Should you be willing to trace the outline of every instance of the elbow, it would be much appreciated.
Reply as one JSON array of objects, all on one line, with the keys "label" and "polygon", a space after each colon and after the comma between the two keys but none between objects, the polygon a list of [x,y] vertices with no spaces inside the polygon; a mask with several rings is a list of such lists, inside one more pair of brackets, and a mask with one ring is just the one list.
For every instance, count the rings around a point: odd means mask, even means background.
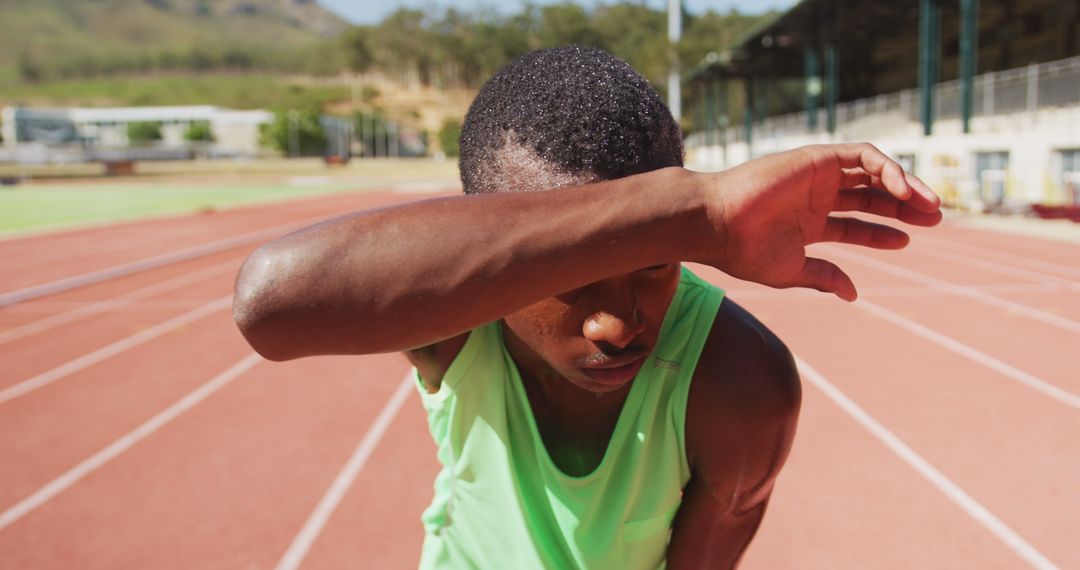
[{"label": "elbow", "polygon": [[288,352],[286,343],[281,342],[283,331],[274,325],[275,318],[280,302],[276,297],[276,288],[275,283],[280,277],[279,265],[272,252],[265,251],[265,246],[250,255],[242,265],[235,281],[233,303],[233,319],[240,332],[252,349],[265,359],[280,362],[298,357]]}]

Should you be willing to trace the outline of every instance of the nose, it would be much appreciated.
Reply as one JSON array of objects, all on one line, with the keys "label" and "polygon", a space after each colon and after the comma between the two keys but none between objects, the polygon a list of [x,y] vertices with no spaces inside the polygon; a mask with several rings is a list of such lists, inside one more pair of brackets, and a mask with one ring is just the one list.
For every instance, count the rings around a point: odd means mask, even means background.
[{"label": "nose", "polygon": [[605,311],[595,313],[587,318],[583,325],[583,333],[586,338],[598,344],[607,343],[623,349],[637,336],[644,330],[644,324],[637,310],[633,309],[627,315],[618,315]]}]

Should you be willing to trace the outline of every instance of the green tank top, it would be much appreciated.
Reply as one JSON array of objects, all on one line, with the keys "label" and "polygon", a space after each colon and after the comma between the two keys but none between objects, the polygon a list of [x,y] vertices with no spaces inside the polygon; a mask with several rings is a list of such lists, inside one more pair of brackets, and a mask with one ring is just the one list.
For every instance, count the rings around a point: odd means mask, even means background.
[{"label": "green tank top", "polygon": [[421,517],[426,532],[420,566],[424,569],[568,569],[572,568],[621,569],[663,567],[671,526],[691,471],[686,458],[684,433],[686,402],[692,374],[724,293],[684,268],[676,293],[666,315],[657,346],[632,383],[603,459],[592,473],[579,477],[566,475],[551,461],[536,425],[519,373],[504,345],[499,321],[474,329],[444,376],[439,392],[428,394],[414,371],[442,468],[436,479],[434,500]]}]

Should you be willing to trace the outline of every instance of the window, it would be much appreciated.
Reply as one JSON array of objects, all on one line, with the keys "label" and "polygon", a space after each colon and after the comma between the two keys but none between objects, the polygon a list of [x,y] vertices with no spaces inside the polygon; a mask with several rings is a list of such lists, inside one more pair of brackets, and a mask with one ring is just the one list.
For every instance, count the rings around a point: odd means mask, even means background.
[{"label": "window", "polygon": [[1064,192],[1064,200],[1066,204],[1076,205],[1080,205],[1080,149],[1060,150],[1061,160],[1061,181]]},{"label": "window", "polygon": [[915,173],[915,154],[900,154],[896,156],[896,160],[906,173]]},{"label": "window", "polygon": [[989,209],[1003,205],[1005,197],[1009,166],[1009,152],[981,152],[976,154],[976,181],[978,185],[978,194],[985,207]]}]

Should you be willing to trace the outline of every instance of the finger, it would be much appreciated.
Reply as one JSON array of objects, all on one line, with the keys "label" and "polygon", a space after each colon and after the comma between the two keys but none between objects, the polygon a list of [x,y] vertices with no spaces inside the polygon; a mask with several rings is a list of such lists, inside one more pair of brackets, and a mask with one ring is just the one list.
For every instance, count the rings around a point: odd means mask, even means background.
[{"label": "finger", "polygon": [[914,175],[909,173],[905,173],[905,177],[908,184],[914,191],[910,201],[911,205],[924,212],[930,212],[939,211],[941,204],[941,198],[920,179]]},{"label": "finger", "polygon": [[831,262],[816,258],[807,257],[801,270],[791,282],[791,286],[812,288],[823,292],[832,293],[847,301],[854,301],[857,297],[857,291],[850,277],[837,266]]},{"label": "finger", "polygon": [[880,181],[875,177],[861,168],[847,168],[842,170],[840,186],[843,188],[852,188],[862,186],[880,186]]},{"label": "finger", "polygon": [[829,217],[826,222],[822,237],[817,241],[846,243],[879,249],[900,249],[906,246],[910,240],[908,234],[898,229],[885,225],[869,222],[855,218],[843,217]]},{"label": "finger", "polygon": [[909,224],[928,227],[936,225],[941,221],[942,217],[940,210],[936,209],[928,212],[915,208],[910,201],[901,201],[886,192],[877,188],[854,188],[841,190],[838,194],[836,202],[833,210],[838,212],[857,211],[896,219]]},{"label": "finger", "polygon": [[913,189],[909,186],[902,167],[870,143],[838,144],[830,148],[839,161],[841,168],[861,168],[871,175],[879,178],[884,189],[899,199],[909,199]]}]

